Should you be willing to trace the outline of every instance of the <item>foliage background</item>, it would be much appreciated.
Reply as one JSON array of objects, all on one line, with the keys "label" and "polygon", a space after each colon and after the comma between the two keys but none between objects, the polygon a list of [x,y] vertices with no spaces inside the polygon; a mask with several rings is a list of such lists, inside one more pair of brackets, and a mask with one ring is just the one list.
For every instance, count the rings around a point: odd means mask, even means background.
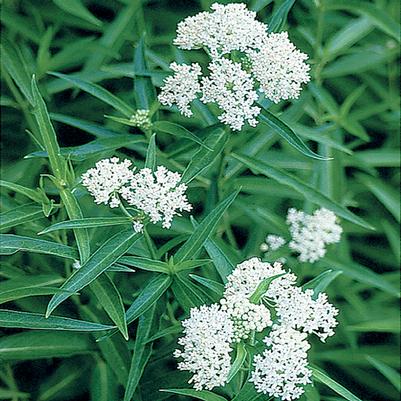
[{"label": "foliage background", "polygon": [[[341,310],[337,334],[325,344],[313,343],[312,361],[363,400],[397,400],[399,388],[399,314],[398,310],[399,222],[399,69],[399,1],[317,0],[278,1],[257,0],[246,3],[257,11],[260,19],[286,29],[297,46],[309,55],[314,77],[296,102],[271,106],[269,110],[287,122],[316,152],[334,158],[330,161],[313,160],[298,152],[263,124],[230,136],[224,148],[191,183],[189,193],[198,222],[216,208],[216,204],[240,186],[241,190],[212,235],[222,254],[200,254],[214,261],[189,272],[219,281],[215,266],[237,262],[254,255],[260,256],[259,246],[267,233],[282,233],[285,213],[290,205],[311,211],[316,206],[305,194],[262,174],[254,173],[230,154],[243,153],[300,178],[338,204],[347,207],[375,228],[371,230],[343,219],[344,235],[339,247],[332,247],[326,257],[315,265],[301,264],[291,257],[288,264],[305,282],[327,269],[343,272],[326,289],[332,302]],[[138,130],[114,121],[104,115],[122,116],[108,104],[77,88],[72,83],[47,73],[57,71],[99,84],[135,108],[148,108],[172,61],[202,61],[202,54],[176,51],[171,45],[177,22],[211,5],[209,1],[149,1],[125,0],[53,1],[3,0],[1,12],[2,30],[2,115],[2,180],[37,189],[40,174],[49,173],[48,163],[37,143],[38,131],[29,101],[31,77],[34,73],[57,132],[57,140],[71,160],[76,177],[101,158],[115,155],[132,157],[139,165],[145,158],[148,138]],[[104,342],[95,342],[92,334],[10,327],[2,329],[0,340],[0,399],[65,400],[118,400],[126,382],[138,329],[137,320],[129,326],[130,339],[127,343],[119,333]],[[71,260],[38,253],[20,252],[3,257],[0,272],[0,297],[3,309],[45,313],[49,295],[33,295],[32,287],[19,297],[27,283],[58,287],[71,272]],[[52,223],[69,219],[64,208],[56,208],[47,219],[40,206],[5,185],[1,193],[2,232],[74,245],[72,230],[57,231],[38,237],[37,233]],[[136,390],[134,400],[182,399],[178,396],[157,391],[161,388],[186,386],[187,375],[176,370],[171,355],[178,333],[154,341],[152,353]],[[191,305],[212,294],[185,274],[182,279],[185,287],[180,294],[177,282],[158,301],[155,314],[160,317],[160,329],[185,316]],[[164,132],[157,132],[158,162],[181,172],[199,148],[198,144]],[[58,307],[56,315],[112,324],[91,290],[87,288]],[[138,269],[136,273],[110,272],[111,278],[128,309],[154,273]],[[196,111],[192,120],[166,110],[160,110],[155,118],[181,124],[203,139],[209,134],[204,128],[215,121],[209,110]],[[154,227],[149,231],[158,249],[172,238],[186,239],[193,229],[188,216],[181,217],[170,232]],[[95,207],[91,197],[79,186],[74,192],[85,217],[114,216],[106,207]],[[121,226],[89,229],[91,248],[96,249]],[[329,388],[318,385],[320,395],[314,390],[304,397],[309,400],[340,400]],[[43,187],[48,197],[60,203],[58,190],[49,179],[43,179]],[[129,252],[146,258],[152,255],[142,239]],[[228,389],[228,395],[236,392],[235,385]],[[152,337],[159,330],[151,328]]]}]

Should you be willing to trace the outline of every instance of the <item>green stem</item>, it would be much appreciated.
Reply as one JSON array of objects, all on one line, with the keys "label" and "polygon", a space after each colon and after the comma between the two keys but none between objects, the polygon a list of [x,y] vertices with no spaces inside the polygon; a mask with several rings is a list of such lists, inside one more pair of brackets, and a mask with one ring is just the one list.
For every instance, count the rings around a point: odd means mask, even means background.
[{"label": "green stem", "polygon": [[145,240],[152,257],[152,259],[157,260],[157,253],[155,249],[155,247],[151,238],[146,228],[146,226],[144,226],[143,231]]}]

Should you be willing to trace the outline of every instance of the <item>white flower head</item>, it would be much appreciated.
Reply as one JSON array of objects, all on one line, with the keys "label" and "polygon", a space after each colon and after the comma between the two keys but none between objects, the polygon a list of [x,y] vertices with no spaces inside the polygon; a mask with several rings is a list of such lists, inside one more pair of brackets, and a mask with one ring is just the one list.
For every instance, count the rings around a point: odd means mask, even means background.
[{"label": "white flower head", "polygon": [[190,380],[196,390],[201,390],[205,388],[209,390],[217,386],[222,386],[226,383],[231,364],[230,352],[232,351],[231,346],[233,339],[233,325],[227,314],[219,309],[219,305],[215,304],[209,306],[203,306],[191,309],[190,317],[183,322],[184,332],[184,336],[177,341],[183,348],[183,350],[177,349],[173,355],[177,358],[181,358],[184,360],[178,364],[178,369],[189,371],[194,374]]},{"label": "white flower head", "polygon": [[139,109],[130,117],[130,122],[137,127],[145,129],[147,129],[151,128],[152,124],[150,118],[149,110],[143,109]]},{"label": "white flower head", "polygon": [[290,248],[299,254],[298,259],[303,262],[307,262],[314,263],[325,255],[326,251],[326,245],[336,243],[340,241],[342,230],[341,226],[337,223],[337,219],[335,214],[329,210],[323,208],[316,211],[311,216],[302,211],[291,208],[288,212],[287,217],[287,221],[292,239],[289,244]]},{"label": "white flower head", "polygon": [[[188,187],[184,184],[180,184],[181,174],[170,171],[165,166],[158,166],[155,172],[148,168],[143,168],[134,175],[130,181],[129,186],[125,187],[121,190],[121,194],[128,204],[135,207],[149,217],[152,223],[155,224],[161,221],[164,228],[170,228],[174,215],[180,215],[180,211],[189,211],[193,208],[188,202],[185,192]],[[142,228],[137,226],[138,231]]]},{"label": "white flower head", "polygon": [[264,305],[251,303],[247,298],[238,297],[237,302],[232,298],[228,299],[224,298],[221,299],[221,309],[227,313],[232,321],[234,326],[234,341],[238,342],[248,338],[251,332],[261,332],[267,327],[272,325],[271,317],[269,309]]},{"label": "white flower head", "polygon": [[131,161],[126,159],[120,163],[118,157],[114,157],[110,159],[104,159],[97,162],[94,168],[90,169],[82,175],[82,183],[88,190],[95,199],[95,203],[99,204],[103,203],[113,208],[119,206],[120,201],[117,195],[126,184],[132,179],[134,169],[130,169]]},{"label": "white flower head", "polygon": [[202,78],[202,94],[201,101],[205,103],[215,102],[223,112],[219,117],[219,120],[228,125],[234,130],[240,130],[246,121],[252,126],[256,126],[257,122],[256,118],[260,112],[260,108],[253,105],[259,96],[254,89],[254,82],[250,74],[243,70],[240,64],[225,58],[222,58],[209,64],[210,76]]},{"label": "white flower head", "polygon": [[307,335],[291,328],[283,326],[272,330],[268,337],[266,337],[264,341],[268,348],[260,355],[255,356],[254,361],[254,369],[250,381],[253,382],[257,391],[271,396],[290,401],[299,398],[304,392],[303,386],[311,382],[312,371],[308,369],[307,352],[310,346],[306,338]]},{"label": "white flower head", "polygon": [[282,247],[286,242],[284,238],[278,235],[276,235],[270,234],[266,236],[265,243],[266,247],[263,248],[267,250],[265,251],[275,251]]},{"label": "white flower head", "polygon": [[170,68],[174,71],[173,75],[168,77],[164,80],[164,84],[158,97],[161,104],[169,106],[176,105],[181,113],[189,118],[193,114],[190,108],[190,103],[197,97],[197,93],[200,92],[200,87],[199,78],[201,75],[201,68],[199,64],[193,63],[192,65],[180,64],[174,62],[170,64]]},{"label": "white flower head", "polygon": [[277,103],[281,100],[294,99],[298,98],[300,93],[302,84],[309,82],[310,78],[309,73],[310,67],[305,62],[307,55],[299,51],[289,40],[287,32],[269,34],[260,49],[248,52],[252,67],[252,73],[257,81],[260,83],[260,88],[270,100]]},{"label": "white flower head", "polygon": [[177,31],[177,37],[173,43],[182,49],[188,49],[206,48],[213,58],[220,57],[233,51],[240,51],[244,52],[248,49],[254,48],[265,39],[266,35],[267,25],[256,20],[256,12],[249,11],[244,3],[234,3],[226,5],[215,3],[211,7],[212,12],[203,12],[188,18],[178,24]]}]

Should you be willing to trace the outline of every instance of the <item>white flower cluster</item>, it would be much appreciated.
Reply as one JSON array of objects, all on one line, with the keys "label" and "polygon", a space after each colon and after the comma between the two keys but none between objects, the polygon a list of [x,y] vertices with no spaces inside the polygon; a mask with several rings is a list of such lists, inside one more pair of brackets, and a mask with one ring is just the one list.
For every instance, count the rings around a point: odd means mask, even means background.
[{"label": "white flower cluster", "polygon": [[95,168],[90,169],[82,175],[82,182],[94,198],[96,203],[104,203],[113,208],[121,204],[121,197],[138,211],[138,216],[133,217],[133,227],[136,232],[142,231],[144,221],[147,216],[153,224],[161,222],[164,228],[170,228],[173,217],[183,211],[190,211],[192,207],[189,203],[185,194],[187,186],[180,183],[181,175],[170,171],[163,166],[158,166],[155,172],[145,167],[134,174],[135,168],[130,169],[131,163],[128,159],[120,163],[118,158],[110,158],[97,162]]},{"label": "white flower cluster", "polygon": [[278,235],[270,234],[266,236],[265,241],[266,242],[262,243],[260,248],[262,252],[275,251],[282,247],[286,242],[284,238]]},{"label": "white flower cluster", "polygon": [[225,385],[231,365],[230,351],[233,334],[233,325],[227,314],[221,310],[217,304],[209,306],[203,306],[191,309],[190,317],[186,320],[182,322],[185,336],[180,338],[177,342],[183,347],[183,351],[178,349],[174,352],[174,357],[184,359],[178,365],[179,370],[188,370],[194,374],[190,380],[196,390],[201,390],[204,388],[211,390],[213,387]]},{"label": "white flower cluster", "polygon": [[254,369],[250,381],[253,382],[257,391],[274,397],[278,397],[284,400],[293,400],[299,398],[304,392],[303,386],[311,382],[311,371],[308,367],[307,352],[310,346],[307,340],[307,335],[291,328],[280,327],[271,331],[269,336],[263,339],[268,348],[260,355],[255,356],[254,361]]},{"label": "white flower cluster", "polygon": [[132,163],[127,159],[120,163],[118,158],[114,157],[110,159],[104,159],[97,162],[94,168],[90,169],[82,175],[82,183],[88,190],[95,199],[95,203],[100,204],[102,203],[107,204],[112,208],[118,207],[121,204],[117,194],[133,177],[134,173],[134,169],[129,169]]},{"label": "white flower cluster", "polygon": [[173,217],[183,211],[189,211],[193,208],[188,202],[185,193],[187,186],[184,184],[180,184],[181,177],[180,173],[172,172],[163,166],[158,166],[155,172],[148,168],[144,168],[134,175],[128,186],[121,189],[121,196],[126,200],[128,204],[133,206],[145,213],[154,224],[161,221],[164,228],[170,228]]},{"label": "white flower cluster", "polygon": [[274,102],[298,97],[301,89],[301,85],[309,81],[309,67],[305,62],[307,56],[299,51],[289,40],[287,33],[267,33],[267,25],[256,20],[256,13],[247,9],[244,3],[236,3],[224,5],[215,3],[211,7],[211,12],[203,12],[187,18],[178,24],[176,38],[174,42],[180,49],[204,49],[212,60],[207,68],[210,74],[199,81],[202,74],[199,64],[185,65],[171,64],[170,67],[176,74],[165,79],[159,99],[162,104],[169,106],[176,104],[183,115],[191,116],[190,103],[198,97],[204,103],[216,103],[223,113],[218,118],[234,130],[240,130],[246,122],[254,127],[257,123],[256,117],[260,114],[260,108],[254,105],[258,98],[258,89]]},{"label": "white flower cluster", "polygon": [[[184,358],[184,363],[179,363],[179,369],[189,370],[195,374],[192,380],[196,383],[195,389],[209,388],[225,384],[230,367],[230,344],[246,340],[254,333],[270,328],[270,332],[263,340],[267,347],[263,353],[255,357],[251,381],[255,384],[257,391],[286,400],[298,399],[304,392],[303,385],[310,383],[311,372],[308,367],[307,352],[310,346],[307,340],[308,334],[315,334],[323,341],[334,333],[333,329],[337,324],[335,317],[339,311],[327,301],[327,294],[321,293],[314,299],[313,289],[304,291],[296,285],[296,276],[292,273],[286,272],[280,263],[271,264],[264,262],[257,258],[252,258],[238,265],[228,277],[220,304],[192,310],[190,319],[184,320],[185,336],[178,341],[184,347],[184,351],[176,351],[175,355]],[[211,360],[216,360],[219,356],[223,364],[222,371],[213,371],[213,377],[218,378],[219,385],[211,379]],[[215,330],[221,330],[222,337],[217,338],[221,345],[217,345]],[[262,284],[269,278],[273,278],[266,290]],[[223,322],[225,329],[218,329],[217,321]],[[275,319],[272,323],[270,309],[274,308]],[[260,299],[256,300],[254,296],[262,288]],[[224,350],[227,354],[222,355],[220,346],[224,346]],[[208,319],[210,327],[202,327]],[[200,346],[200,341],[204,341],[208,344]],[[202,319],[198,316],[203,311]]]},{"label": "white flower cluster", "polygon": [[199,77],[201,76],[201,68],[199,64],[195,63],[190,65],[171,63],[170,68],[174,71],[174,75],[167,77],[164,81],[163,89],[158,98],[162,104],[169,106],[176,104],[180,112],[187,117],[189,117],[193,114],[189,106],[192,101],[197,98],[197,95],[201,89],[199,81]]},{"label": "white flower cluster", "polygon": [[151,128],[152,124],[150,118],[149,110],[143,109],[139,109],[131,116],[130,121],[133,125],[139,128],[146,129],[147,129]]},{"label": "white flower cluster", "polygon": [[299,253],[299,260],[303,262],[309,262],[313,263],[324,256],[326,252],[326,245],[336,243],[340,241],[342,230],[341,226],[337,222],[336,214],[324,208],[315,211],[313,215],[309,215],[302,211],[292,208],[288,210],[287,219],[291,236],[291,240],[289,246],[292,250]]}]

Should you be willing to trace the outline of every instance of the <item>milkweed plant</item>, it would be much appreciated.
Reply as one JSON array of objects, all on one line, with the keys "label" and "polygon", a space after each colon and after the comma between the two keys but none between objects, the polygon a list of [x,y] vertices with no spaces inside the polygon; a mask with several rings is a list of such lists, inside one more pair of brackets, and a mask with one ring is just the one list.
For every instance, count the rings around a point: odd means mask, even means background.
[{"label": "milkweed plant", "polygon": [[0,399],[48,401],[60,400],[127,401],[168,400],[241,401],[398,400],[400,388],[398,348],[399,344],[399,206],[398,41],[397,3],[392,1],[329,1],[169,2],[81,0],[36,2],[9,0],[3,4],[1,56],[3,145],[1,186],[0,353]]}]

